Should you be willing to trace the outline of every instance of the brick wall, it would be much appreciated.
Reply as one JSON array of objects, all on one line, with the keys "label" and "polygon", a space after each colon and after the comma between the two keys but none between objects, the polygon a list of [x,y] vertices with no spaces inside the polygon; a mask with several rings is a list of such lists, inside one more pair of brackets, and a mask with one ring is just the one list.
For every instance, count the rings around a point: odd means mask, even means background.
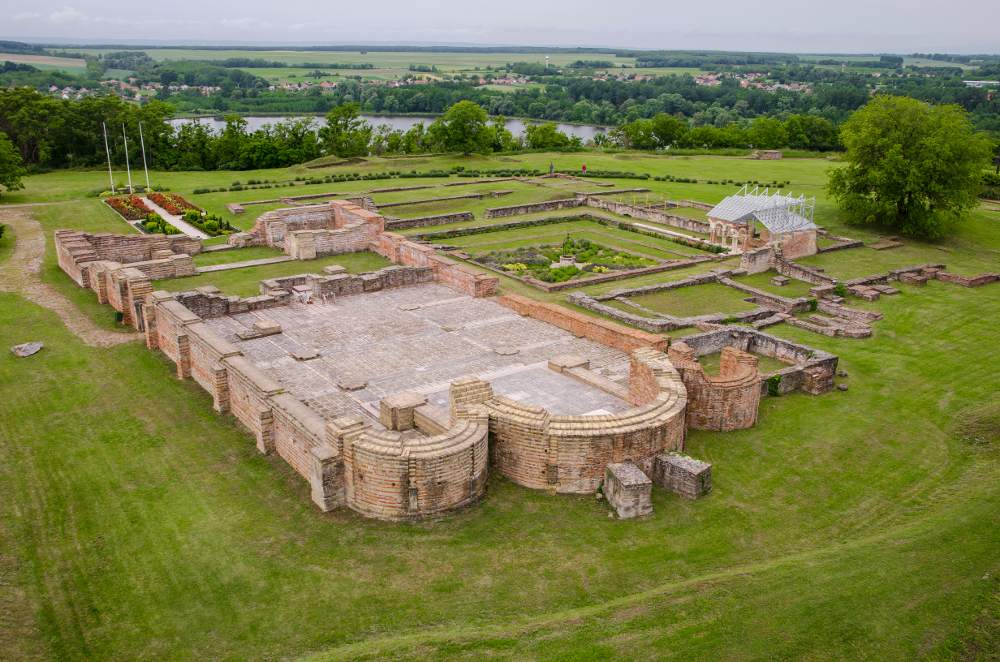
[{"label": "brick wall", "polygon": [[707,375],[702,367],[695,359],[695,351],[683,342],[675,342],[670,346],[669,357],[681,375],[688,394],[687,423],[690,428],[723,431],[728,431],[752,427],[756,422],[761,390],[761,380],[757,367],[757,358],[730,346],[722,347],[719,375]]},{"label": "brick wall", "polygon": [[599,318],[586,315],[555,304],[541,302],[515,294],[508,294],[498,298],[497,302],[522,315],[538,319],[568,331],[579,337],[583,337],[626,352],[643,347],[651,347],[664,351],[668,342],[666,338],[635,329],[630,328]]},{"label": "brick wall", "polygon": [[460,212],[456,213],[427,216],[415,218],[386,220],[385,224],[386,230],[395,230],[418,227],[425,227],[473,221],[475,216],[470,212]]},{"label": "brick wall", "polygon": [[557,210],[582,206],[584,203],[582,199],[576,198],[571,198],[544,202],[509,206],[487,209],[483,218],[489,219]]},{"label": "brick wall", "polygon": [[630,461],[647,471],[651,470],[653,458],[663,450],[678,450],[684,446],[686,391],[679,375],[662,352],[647,347],[633,351],[630,391],[641,404],[621,414],[594,416],[554,416],[542,408],[524,404],[504,397],[493,397],[484,404],[489,416],[492,441],[491,456],[495,468],[516,483],[528,487],[566,493],[587,493],[595,490],[603,478],[605,467],[611,463]]},{"label": "brick wall", "polygon": [[583,205],[612,212],[617,214],[692,231],[707,234],[709,230],[709,224],[703,221],[675,215],[660,210],[644,208],[598,197],[585,195],[581,197]]}]

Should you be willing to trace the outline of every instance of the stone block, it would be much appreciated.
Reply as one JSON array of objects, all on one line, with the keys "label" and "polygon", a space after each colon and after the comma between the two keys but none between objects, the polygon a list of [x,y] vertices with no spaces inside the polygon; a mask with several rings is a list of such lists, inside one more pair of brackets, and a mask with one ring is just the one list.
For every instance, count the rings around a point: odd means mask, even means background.
[{"label": "stone block", "polygon": [[340,265],[329,265],[323,268],[324,274],[331,275],[338,275],[347,273],[347,268]]},{"label": "stone block", "polygon": [[658,486],[676,493],[686,498],[697,499],[711,492],[711,464],[690,457],[679,453],[661,453],[655,457],[653,472],[653,480]]},{"label": "stone block", "polygon": [[282,329],[279,323],[272,320],[264,319],[259,319],[253,323],[253,330],[263,335],[271,335],[281,333]]},{"label": "stone block", "polygon": [[357,391],[366,388],[368,384],[364,379],[345,378],[337,381],[337,386],[344,391]]},{"label": "stone block", "polygon": [[770,279],[771,284],[777,286],[786,286],[790,281],[790,279],[784,276],[778,276],[774,277]]},{"label": "stone block", "polygon": [[650,515],[652,511],[651,497],[652,481],[632,462],[608,464],[606,468],[603,493],[619,518],[628,519]]},{"label": "stone block", "polygon": [[400,431],[414,429],[414,410],[426,404],[427,400],[426,396],[412,392],[402,392],[385,397],[380,401],[379,414],[380,423],[388,429]]},{"label": "stone block", "polygon": [[589,360],[576,355],[559,355],[549,360],[548,367],[554,371],[562,373],[569,369],[578,368],[589,369]]}]

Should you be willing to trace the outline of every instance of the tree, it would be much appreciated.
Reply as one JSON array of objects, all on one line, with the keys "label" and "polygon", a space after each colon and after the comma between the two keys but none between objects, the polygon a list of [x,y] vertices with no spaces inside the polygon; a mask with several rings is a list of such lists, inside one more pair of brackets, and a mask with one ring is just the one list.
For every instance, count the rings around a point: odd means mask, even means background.
[{"label": "tree", "polygon": [[474,102],[465,100],[452,105],[443,116],[431,124],[429,131],[433,142],[444,151],[460,152],[466,155],[473,153],[490,153],[496,134],[487,124],[488,116],[485,110]]},{"label": "tree", "polygon": [[879,225],[910,236],[932,239],[943,236],[951,222],[958,220],[976,204],[981,185],[981,175],[989,154],[989,143],[985,137],[975,132],[964,110],[954,105],[932,106],[910,98],[878,95],[864,107],[853,114],[841,128],[841,139],[846,149],[847,166],[833,171],[830,176],[829,189],[853,223]]},{"label": "tree", "polygon": [[372,134],[372,126],[360,117],[360,105],[353,102],[342,104],[332,109],[326,116],[327,125],[319,130],[320,140],[326,153],[345,158],[367,155]]},{"label": "tree", "polygon": [[26,173],[21,157],[17,150],[6,134],[0,131],[0,187],[9,191],[19,189],[23,187],[21,179]]},{"label": "tree", "polygon": [[660,113],[652,118],[652,132],[656,140],[660,147],[668,147],[681,141],[689,129],[687,122],[681,119],[665,113]]},{"label": "tree", "polygon": [[579,140],[575,145],[570,137],[559,131],[555,123],[552,122],[539,125],[527,125],[525,129],[525,138],[528,148],[533,149],[561,149],[573,146],[578,146]]}]

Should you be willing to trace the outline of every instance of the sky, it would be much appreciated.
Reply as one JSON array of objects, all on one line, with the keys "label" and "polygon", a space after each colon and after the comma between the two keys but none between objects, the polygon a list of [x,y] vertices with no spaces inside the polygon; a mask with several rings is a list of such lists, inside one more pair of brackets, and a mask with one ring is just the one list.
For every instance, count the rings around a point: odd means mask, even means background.
[{"label": "sky", "polygon": [[993,53],[1000,51],[1000,0],[955,0],[945,3],[922,0],[736,0],[686,1],[668,0],[510,0],[483,2],[472,0],[280,0],[245,0],[222,2],[210,0],[173,0],[144,3],[113,3],[90,0],[3,0],[0,38],[43,41],[171,43],[320,45],[361,43],[583,46],[647,49],[702,49],[823,53],[909,53],[914,52]]}]

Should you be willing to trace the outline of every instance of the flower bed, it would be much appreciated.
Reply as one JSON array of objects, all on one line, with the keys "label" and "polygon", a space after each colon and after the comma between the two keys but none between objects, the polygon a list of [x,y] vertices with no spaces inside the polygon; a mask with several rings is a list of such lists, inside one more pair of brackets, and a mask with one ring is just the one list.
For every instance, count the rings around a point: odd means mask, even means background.
[{"label": "flower bed", "polygon": [[124,196],[117,196],[106,198],[105,203],[107,204],[127,220],[133,221],[145,219],[152,211],[145,204],[139,196],[133,195],[128,195]]},{"label": "flower bed", "polygon": [[517,277],[529,276],[545,283],[558,283],[595,274],[636,269],[656,265],[658,261],[602,246],[585,239],[567,237],[562,244],[520,248],[490,252],[476,257],[475,261],[494,269],[498,269]]},{"label": "flower bed", "polygon": [[151,201],[172,215],[182,215],[188,210],[192,210],[201,211],[198,207],[189,202],[180,195],[173,193],[167,193],[152,192],[148,196]]},{"label": "flower bed", "polygon": [[188,210],[183,215],[183,219],[187,222],[212,236],[226,235],[234,233],[238,230],[232,226],[229,221],[214,214],[203,214],[196,210]]}]

